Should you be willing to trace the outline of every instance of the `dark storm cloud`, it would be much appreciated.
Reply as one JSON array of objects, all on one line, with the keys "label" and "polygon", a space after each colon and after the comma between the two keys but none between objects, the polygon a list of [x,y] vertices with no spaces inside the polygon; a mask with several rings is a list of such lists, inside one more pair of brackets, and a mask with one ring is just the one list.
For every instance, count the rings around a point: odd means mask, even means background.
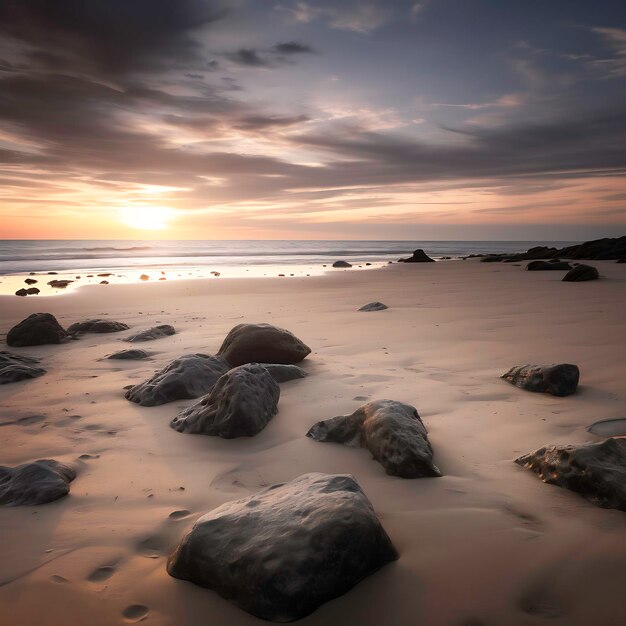
[{"label": "dark storm cloud", "polygon": [[250,115],[242,118],[234,123],[235,127],[243,130],[258,131],[275,128],[284,128],[300,124],[310,119],[307,115],[285,116],[276,115],[272,116],[256,115]]}]

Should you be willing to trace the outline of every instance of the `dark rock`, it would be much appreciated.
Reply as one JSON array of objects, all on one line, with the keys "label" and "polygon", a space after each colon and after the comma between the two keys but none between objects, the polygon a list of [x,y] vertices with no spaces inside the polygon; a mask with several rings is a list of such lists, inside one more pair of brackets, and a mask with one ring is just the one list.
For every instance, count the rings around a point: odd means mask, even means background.
[{"label": "dark rock", "polygon": [[58,344],[66,340],[70,336],[60,325],[54,316],[48,313],[34,313],[12,328],[7,335],[6,341],[9,346],[19,347],[48,344]]},{"label": "dark rock", "polygon": [[107,272],[103,273],[100,273],[96,275],[99,277],[109,277],[113,275],[113,273]]},{"label": "dark rock", "polygon": [[391,400],[379,400],[363,405],[350,415],[339,416],[316,423],[308,432],[307,436],[317,441],[342,443],[352,447],[366,447],[372,454],[373,458],[380,462],[388,474],[405,478],[432,477],[442,475],[432,459],[433,452],[427,436],[427,431],[419,416],[415,407]]},{"label": "dark rock", "polygon": [[583,264],[579,264],[569,271],[562,280],[568,282],[578,282],[596,280],[600,278],[598,271],[595,267]]},{"label": "dark rock", "polygon": [[26,290],[27,295],[36,295],[40,293],[40,291],[39,289],[34,287],[31,287],[27,289]]},{"label": "dark rock", "polygon": [[411,263],[436,262],[426,254],[423,249],[416,249],[411,257],[406,258],[402,259],[398,259],[398,262]]},{"label": "dark rock", "polygon": [[128,360],[136,360],[145,359],[149,357],[149,353],[144,350],[138,349],[128,349],[124,350],[118,351],[106,357],[109,359]]},{"label": "dark rock", "polygon": [[579,380],[579,368],[572,364],[559,364],[550,366],[532,365],[514,366],[501,377],[515,386],[528,391],[549,393],[556,396],[566,396],[575,393]]},{"label": "dark rock", "polygon": [[626,511],[626,439],[609,438],[602,442],[578,445],[544,447],[533,453],[521,456],[514,462],[538,474],[544,482],[557,485],[579,493],[594,504],[603,508],[612,508]]},{"label": "dark rock", "polygon": [[250,324],[244,323],[233,327],[224,340],[217,354],[224,357],[231,365],[235,366],[255,362],[264,362],[280,364],[295,364],[301,361],[311,352],[310,348],[289,331],[267,324]]},{"label": "dark rock", "polygon": [[72,280],[53,280],[46,283],[53,288],[59,288],[63,289],[65,288],[74,281]]},{"label": "dark rock", "polygon": [[222,358],[203,354],[188,354],[174,360],[146,381],[131,388],[125,395],[126,399],[144,406],[155,406],[164,404],[175,400],[197,398],[204,395],[210,391],[220,377],[230,369],[230,365]]},{"label": "dark rock", "polygon": [[68,332],[73,333],[111,333],[129,329],[127,324],[111,320],[99,319],[91,319],[72,324],[68,329]]},{"label": "dark rock", "polygon": [[571,270],[572,266],[568,262],[550,261],[550,262],[539,260],[529,262],[526,268],[529,271],[544,271]]},{"label": "dark rock", "polygon": [[26,379],[38,377],[46,373],[45,369],[33,366],[40,362],[38,358],[14,354],[6,351],[0,351],[0,385],[15,382]]},{"label": "dark rock", "polygon": [[26,289],[25,288],[21,288],[15,292],[16,297],[17,296],[24,297],[28,295],[28,293]]},{"label": "dark rock", "polygon": [[342,260],[338,260],[333,263],[332,267],[335,268],[350,268],[353,266],[350,263]]},{"label": "dark rock", "polygon": [[50,271],[46,273],[49,275],[58,275],[58,272],[54,271]]},{"label": "dark rock", "polygon": [[617,260],[617,263],[620,264],[626,263],[626,258],[621,258]]},{"label": "dark rock", "polygon": [[70,490],[69,483],[75,479],[76,475],[75,470],[71,467],[53,460],[39,460],[14,467],[0,466],[0,504],[12,506],[23,505],[38,505],[54,501],[68,494]]},{"label": "dark rock", "polygon": [[170,325],[160,325],[136,333],[126,338],[125,341],[132,342],[140,342],[158,339],[166,336],[170,336],[176,333],[174,327]]},{"label": "dark rock", "polygon": [[358,311],[369,312],[376,311],[380,311],[388,309],[388,306],[380,302],[371,302],[365,305],[364,305],[358,309]]},{"label": "dark rock", "polygon": [[279,383],[303,378],[307,376],[307,373],[301,368],[295,365],[272,364],[266,363],[261,363],[261,365],[266,368],[274,380]]},{"label": "dark rock", "polygon": [[99,282],[100,285],[108,285],[109,283],[109,281],[105,280]]},{"label": "dark rock", "polygon": [[352,476],[313,473],[301,476],[287,483],[273,486],[252,496],[225,504],[200,518],[168,559],[167,570],[170,575],[213,590],[242,609],[262,619],[277,622],[289,622],[305,617],[324,603],[345,593],[363,579],[399,556],[377,517],[370,502]]},{"label": "dark rock", "polygon": [[194,405],[185,409],[171,421],[170,426],[180,432],[217,436],[228,439],[238,437],[255,435],[262,430],[276,413],[281,389],[266,368],[256,363],[235,367],[219,378],[210,392]]},{"label": "dark rock", "polygon": [[36,284],[38,281],[35,279],[26,278],[24,282],[29,285],[34,284]]}]

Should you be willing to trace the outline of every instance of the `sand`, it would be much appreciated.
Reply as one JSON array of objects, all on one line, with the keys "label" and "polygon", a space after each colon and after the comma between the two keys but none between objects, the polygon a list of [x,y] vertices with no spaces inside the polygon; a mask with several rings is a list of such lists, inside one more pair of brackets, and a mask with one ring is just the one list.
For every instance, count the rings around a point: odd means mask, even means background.
[{"label": "sand", "polygon": [[[90,335],[63,345],[11,349],[22,354],[41,356],[46,376],[0,387],[0,464],[13,465],[44,457],[75,464],[79,472],[68,497],[40,507],[0,507],[0,625],[5,626],[108,626],[133,622],[177,626],[243,626],[263,623],[209,591],[166,575],[166,555],[200,515],[223,503],[311,471],[353,474],[373,504],[401,557],[300,622],[304,626],[332,625],[388,626],[587,624],[622,625],[626,582],[626,517],[623,512],[597,508],[573,492],[543,484],[536,476],[513,463],[513,458],[544,445],[602,440],[586,429],[599,420],[625,417],[626,265],[595,261],[603,280],[585,283],[561,283],[561,272],[527,272],[519,266],[470,260],[384,268],[365,272],[342,271],[318,277],[201,280],[85,287],[53,298],[0,297],[0,329],[2,333],[32,312],[51,311],[65,327],[84,318],[104,316],[130,324],[132,331],[162,323],[176,326],[178,334],[141,345],[153,354],[148,361],[103,361],[104,355],[129,346],[120,340],[126,334]],[[174,358],[189,352],[215,352],[229,329],[242,321],[266,321],[291,330],[314,350],[301,365],[310,376],[282,384],[278,414],[256,438],[229,440],[181,434],[168,427],[169,420],[192,399],[147,409],[124,400],[122,387],[140,382]],[[387,476],[366,450],[313,441],[304,436],[314,421],[351,412],[366,400],[390,398],[415,405],[427,427],[442,477],[408,480]],[[581,368],[581,385],[577,394],[564,398],[525,392],[498,378],[513,364],[572,362]],[[388,305],[388,310],[365,313],[356,310],[374,299]]]}]

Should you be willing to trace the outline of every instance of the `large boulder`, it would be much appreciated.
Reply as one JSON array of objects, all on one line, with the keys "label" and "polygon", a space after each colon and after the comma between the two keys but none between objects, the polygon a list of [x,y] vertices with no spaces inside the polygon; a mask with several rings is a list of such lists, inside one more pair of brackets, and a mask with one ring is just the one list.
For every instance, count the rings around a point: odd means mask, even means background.
[{"label": "large boulder", "polygon": [[575,393],[579,380],[579,368],[572,364],[557,364],[548,366],[536,365],[529,365],[515,366],[500,377],[521,389],[535,392],[543,392],[558,396],[566,396]]},{"label": "large boulder", "polygon": [[256,324],[244,323],[233,327],[224,340],[217,354],[223,357],[233,366],[237,366],[247,363],[258,363],[265,362],[279,364],[296,364],[303,360],[312,350],[289,331],[266,323]]},{"label": "large boulder", "polygon": [[366,447],[375,459],[382,464],[388,474],[405,478],[431,477],[440,476],[440,471],[433,462],[433,451],[427,436],[427,430],[413,406],[390,400],[379,400],[363,405],[350,415],[339,416],[316,423],[308,432],[307,436],[317,441],[342,443],[352,447]]},{"label": "large boulder", "polygon": [[409,263],[413,263],[436,262],[426,254],[423,249],[416,249],[413,253],[411,257],[398,259],[398,262]]},{"label": "large boulder", "polygon": [[203,354],[188,354],[174,360],[161,370],[157,372],[149,379],[138,385],[134,386],[126,392],[125,397],[128,400],[144,406],[155,406],[164,404],[175,400],[197,398],[209,392],[220,377],[230,369],[230,365],[222,358]]},{"label": "large boulder", "polygon": [[295,365],[272,364],[266,363],[261,363],[262,366],[266,368],[274,380],[279,383],[303,378],[307,376],[307,372]]},{"label": "large boulder", "polygon": [[232,438],[246,436],[253,436],[262,430],[276,413],[281,389],[265,367],[259,364],[254,363],[237,367],[229,371],[219,378],[212,390],[197,403],[183,410],[171,421],[170,426],[180,432]]},{"label": "large boulder", "polygon": [[126,338],[125,341],[132,342],[140,342],[153,340],[167,336],[170,336],[176,333],[175,328],[170,325],[160,325],[158,326],[143,330],[133,334]]},{"label": "large boulder", "polygon": [[242,609],[261,619],[277,622],[289,622],[302,618],[316,610],[320,605],[347,592],[361,580],[397,558],[398,554],[377,517],[371,504],[352,475],[304,474],[287,483],[272,486],[252,496],[225,504],[200,518],[168,559],[167,570],[170,575],[213,590]]},{"label": "large boulder", "polygon": [[578,445],[565,445],[544,447],[530,454],[524,455],[515,460],[516,463],[538,474],[544,482],[560,486],[579,493],[594,504],[603,508],[612,508],[626,511],[626,438],[609,438],[602,442]]},{"label": "large boulder", "polygon": [[0,351],[0,385],[41,376],[46,373],[46,370],[35,366],[39,362],[38,358],[14,354],[6,351]]},{"label": "large boulder", "polygon": [[351,268],[352,264],[343,260],[337,260],[339,261],[335,261],[332,265],[333,268]]},{"label": "large boulder", "polygon": [[558,271],[569,270],[573,268],[569,263],[565,262],[551,262],[540,260],[532,261],[525,267],[529,271]]},{"label": "large boulder", "polygon": [[72,467],[53,460],[39,460],[14,467],[0,466],[0,504],[12,506],[23,505],[37,505],[47,503],[58,499],[68,494],[70,490],[69,483],[75,479],[76,473]]},{"label": "large boulder", "polygon": [[112,320],[98,319],[91,319],[72,324],[68,329],[68,332],[73,333],[109,333],[118,332],[129,329],[128,325],[124,323]]},{"label": "large boulder", "polygon": [[59,344],[65,341],[69,338],[68,332],[64,330],[53,315],[49,313],[34,313],[12,328],[7,334],[6,341],[9,346],[18,347],[30,346],[48,344]]},{"label": "large boulder", "polygon": [[568,282],[581,282],[585,281],[596,280],[600,278],[598,271],[595,267],[583,264],[579,264],[573,268],[564,276],[562,280]]},{"label": "large boulder", "polygon": [[107,356],[108,359],[121,360],[138,360],[145,359],[149,357],[149,353],[147,351],[140,349],[127,349],[118,351]]}]

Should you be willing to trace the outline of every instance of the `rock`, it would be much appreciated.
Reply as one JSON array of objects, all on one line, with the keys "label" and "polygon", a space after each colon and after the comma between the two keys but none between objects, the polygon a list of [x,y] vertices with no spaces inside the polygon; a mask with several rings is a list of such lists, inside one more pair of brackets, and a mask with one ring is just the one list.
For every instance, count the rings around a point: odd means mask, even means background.
[{"label": "rock", "polygon": [[389,308],[388,306],[380,302],[371,302],[365,305],[364,305],[357,310],[359,311],[368,312],[377,311],[381,311]]},{"label": "rock", "polygon": [[111,333],[129,329],[127,324],[111,320],[97,319],[91,319],[75,323],[68,328],[68,332],[73,333]]},{"label": "rock", "polygon": [[579,264],[569,271],[562,280],[568,282],[578,282],[596,280],[600,278],[598,271],[595,267],[583,264]]},{"label": "rock", "polygon": [[106,273],[100,273],[96,275],[99,277],[109,277],[113,275],[113,273],[109,272],[104,272]]},{"label": "rock", "polygon": [[72,280],[53,280],[46,283],[53,288],[59,288],[63,289],[65,288],[74,281]]},{"label": "rock", "polygon": [[119,351],[107,356],[108,359],[129,360],[136,360],[145,359],[149,357],[149,353],[144,350],[138,349],[128,349]]},{"label": "rock", "polygon": [[230,369],[230,365],[222,358],[203,354],[188,354],[172,361],[164,368],[156,373],[148,380],[131,388],[125,395],[125,399],[144,406],[155,406],[164,404],[175,400],[197,398],[204,395],[210,391],[220,377]]},{"label": "rock", "polygon": [[575,393],[579,380],[579,368],[572,364],[558,364],[549,366],[533,365],[514,366],[500,377],[516,386],[528,391],[549,393],[556,396],[566,396]]},{"label": "rock", "polygon": [[170,575],[213,590],[242,609],[261,619],[277,622],[289,622],[305,617],[324,603],[345,593],[366,577],[399,557],[370,503],[353,476],[312,473],[303,475],[287,483],[272,486],[252,496],[222,505],[199,519],[168,560],[167,570]]},{"label": "rock", "polygon": [[170,325],[159,325],[133,334],[126,338],[125,341],[132,342],[140,342],[158,339],[166,336],[170,336],[176,333],[174,327]]},{"label": "rock", "polygon": [[15,467],[0,466],[0,504],[11,506],[24,505],[38,505],[54,501],[68,494],[70,490],[69,483],[75,479],[76,473],[72,467],[53,460],[40,460]]},{"label": "rock", "polygon": [[398,259],[398,262],[411,263],[436,262],[433,259],[427,256],[423,249],[416,249],[411,257],[406,258],[402,259]]},{"label": "rock", "polygon": [[546,271],[555,270],[553,271],[562,270],[571,270],[572,266],[568,262],[550,261],[550,262],[539,260],[529,262],[526,268],[529,271]]},{"label": "rock", "polygon": [[276,413],[280,392],[280,388],[267,369],[257,363],[252,363],[232,369],[219,378],[210,392],[194,405],[183,410],[171,421],[170,426],[180,432],[218,436],[227,439],[244,436],[253,436],[262,430]]},{"label": "rock", "polygon": [[264,362],[280,364],[295,364],[301,361],[311,352],[310,348],[289,331],[267,324],[250,324],[244,323],[233,327],[224,340],[217,354],[224,357],[231,365],[235,366],[255,362]]},{"label": "rock", "polygon": [[333,268],[350,268],[353,266],[349,262],[341,260],[337,260],[339,261],[335,261],[332,265]]},{"label": "rock", "polygon": [[38,281],[35,279],[26,278],[24,282],[29,285],[34,284],[36,284]]},{"label": "rock", "polygon": [[17,296],[24,297],[28,295],[27,289],[21,288],[15,292],[16,297]]},{"label": "rock", "polygon": [[103,280],[98,283],[101,285],[108,285],[109,283],[109,281],[105,280]]},{"label": "rock", "polygon": [[295,365],[272,364],[266,363],[259,364],[266,368],[274,380],[279,383],[303,378],[309,375],[303,369]]},{"label": "rock", "polygon": [[524,455],[515,460],[516,463],[538,474],[544,482],[557,485],[579,493],[594,504],[603,508],[612,508],[626,511],[626,439],[618,438],[609,438],[602,442],[578,445],[565,445],[544,447],[530,454]]},{"label": "rock", "polygon": [[143,273],[140,277],[140,280],[145,281],[149,280],[151,278],[148,275],[144,274]]},{"label": "rock", "polygon": [[626,263],[626,258],[621,258],[617,260],[617,263],[620,264]]},{"label": "rock", "polygon": [[9,346],[19,347],[48,344],[58,344],[66,340],[70,336],[60,325],[54,316],[49,313],[34,313],[12,328],[7,335],[6,341]]},{"label": "rock", "polygon": [[0,351],[0,385],[27,379],[38,377],[46,373],[45,369],[33,366],[38,363],[40,359],[27,356],[19,355],[4,351]]},{"label": "rock", "polygon": [[27,295],[36,295],[40,293],[40,291],[39,289],[34,287],[31,287],[27,289],[26,290]]},{"label": "rock", "polygon": [[405,478],[434,477],[442,475],[432,460],[433,452],[427,436],[427,431],[419,416],[415,407],[391,400],[379,400],[365,404],[350,415],[339,416],[316,423],[308,432],[307,436],[317,441],[343,443],[352,447],[366,447],[375,459],[382,464],[387,474]]}]

